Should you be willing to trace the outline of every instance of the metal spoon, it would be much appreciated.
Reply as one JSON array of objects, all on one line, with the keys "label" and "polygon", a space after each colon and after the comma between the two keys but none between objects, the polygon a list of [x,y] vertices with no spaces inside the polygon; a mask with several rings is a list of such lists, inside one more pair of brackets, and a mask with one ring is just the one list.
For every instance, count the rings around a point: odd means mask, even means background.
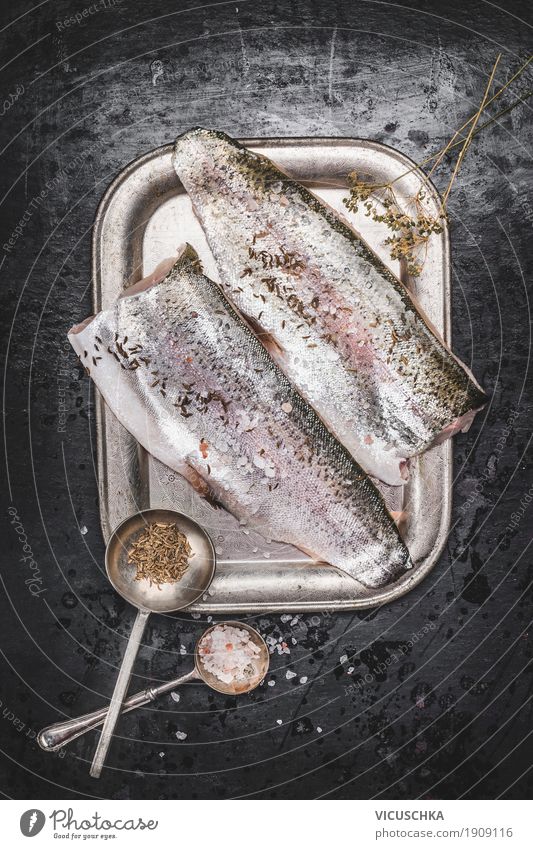
[{"label": "metal spoon", "polygon": [[[195,666],[189,673],[157,687],[151,687],[135,694],[124,701],[121,712],[125,713],[150,703],[160,696],[191,680],[202,680],[211,688],[223,693],[235,695],[251,691],[257,687],[267,674],[269,666],[269,652],[263,639],[255,629],[243,623],[228,621],[212,626],[204,632],[197,643],[195,653]],[[257,657],[257,676],[237,684],[225,684],[205,669],[198,652],[198,647],[202,639],[216,627],[231,625],[247,631],[255,645],[260,648],[260,653]],[[103,723],[108,713],[108,706],[76,718],[56,723],[45,728],[38,734],[37,741],[43,750],[52,752],[61,749],[64,745],[81,736],[87,731],[97,727]]]},{"label": "metal spoon", "polygon": [[[141,511],[123,521],[113,533],[106,548],[105,563],[108,577],[112,585],[122,597],[139,609],[131,632],[90,770],[91,776],[96,778],[100,776],[115,727],[124,702],[133,666],[148,619],[151,612],[173,612],[191,605],[207,590],[215,571],[216,557],[213,545],[207,533],[191,518],[172,510],[155,508]],[[136,568],[128,562],[128,552],[147,524],[156,522],[175,524],[185,534],[192,550],[187,571],[179,581],[157,585],[145,579],[135,580]]]}]

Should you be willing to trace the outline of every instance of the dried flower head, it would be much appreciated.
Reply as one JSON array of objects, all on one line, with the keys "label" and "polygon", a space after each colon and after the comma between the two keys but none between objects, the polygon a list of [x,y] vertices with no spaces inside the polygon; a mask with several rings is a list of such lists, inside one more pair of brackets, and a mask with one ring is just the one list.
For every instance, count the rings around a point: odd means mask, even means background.
[{"label": "dried flower head", "polygon": [[425,204],[425,191],[421,188],[415,197],[406,198],[400,206],[391,184],[375,184],[360,180],[354,172],[349,176],[350,196],[344,199],[345,206],[355,214],[362,204],[366,216],[376,222],[384,224],[392,233],[384,242],[390,246],[390,255],[392,259],[405,262],[408,275],[413,277],[418,276],[421,272],[429,238],[434,233],[442,233],[445,216],[444,211],[437,217],[430,215]]}]

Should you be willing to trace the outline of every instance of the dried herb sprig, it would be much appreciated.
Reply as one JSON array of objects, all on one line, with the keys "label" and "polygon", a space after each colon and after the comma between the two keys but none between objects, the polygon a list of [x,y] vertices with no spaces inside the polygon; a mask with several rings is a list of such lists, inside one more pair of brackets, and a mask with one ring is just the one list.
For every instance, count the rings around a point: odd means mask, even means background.
[{"label": "dried herb sprig", "polygon": [[159,589],[162,583],[174,583],[180,580],[188,567],[192,549],[185,534],[180,531],[176,525],[156,522],[146,526],[128,552],[128,562],[136,567],[135,580],[149,579],[151,585],[156,584]]},{"label": "dried herb sprig", "polygon": [[[413,166],[394,179],[390,184],[394,183],[413,172],[436,160],[435,164],[429,173],[431,174],[441,162],[445,155],[457,147],[463,144],[465,138],[464,131],[476,118],[478,111],[477,109],[453,135],[453,143],[449,142],[435,153],[427,157],[419,163]],[[509,79],[506,83],[497,90],[491,98],[486,101],[484,111],[505,92],[508,88],[526,69],[533,60],[533,56],[530,56]],[[523,96],[517,99],[514,103],[497,113],[490,119],[476,128],[472,135],[473,138],[481,131],[515,107],[532,96],[533,91],[527,91]],[[496,63],[500,62],[499,61],[501,54],[497,57]]]},{"label": "dried herb sprig", "polygon": [[[407,273],[412,277],[420,276],[426,257],[428,242],[431,235],[441,233],[447,216],[447,203],[450,192],[472,140],[480,131],[515,106],[529,98],[533,93],[529,92],[483,124],[479,125],[480,117],[490,104],[494,102],[525,69],[533,59],[529,58],[507,82],[489,98],[489,94],[501,56],[499,53],[493,66],[480,107],[453,135],[449,142],[439,151],[406,171],[388,183],[379,184],[361,180],[354,171],[348,177],[350,196],[344,199],[345,206],[352,212],[357,212],[362,203],[366,215],[376,222],[383,223],[393,232],[384,242],[389,245],[391,258],[405,263]],[[443,195],[439,215],[431,215],[426,200],[426,192],[422,186],[415,196],[404,199],[400,207],[393,186],[396,182],[429,162],[434,162],[428,173],[430,178],[449,152],[459,146],[460,151],[447,187]]]},{"label": "dried herb sprig", "polygon": [[[392,233],[384,242],[390,246],[390,258],[405,262],[407,273],[414,278],[421,273],[425,256],[421,257],[421,249],[427,250],[427,243],[431,233],[441,233],[443,228],[444,211],[437,217],[430,215],[425,205],[425,192],[421,188],[416,196],[406,199],[403,210],[400,206],[392,185],[378,186],[359,181],[355,173],[349,176],[350,196],[343,201],[350,211],[357,212],[360,204],[364,207],[366,216],[376,222],[385,224]],[[406,208],[413,214],[407,213]]]},{"label": "dried herb sprig", "polygon": [[[501,54],[498,54],[488,81],[481,104],[470,123],[469,129],[463,145],[462,146],[447,187],[442,197],[441,206],[441,210],[445,215],[447,201],[455,179],[459,171],[466,153],[471,143],[475,129],[488,101],[490,91],[501,56]],[[447,153],[451,144],[456,140],[458,133],[455,133],[450,142],[445,148],[442,157]],[[441,159],[438,159],[430,171],[430,176],[434,171]]]}]

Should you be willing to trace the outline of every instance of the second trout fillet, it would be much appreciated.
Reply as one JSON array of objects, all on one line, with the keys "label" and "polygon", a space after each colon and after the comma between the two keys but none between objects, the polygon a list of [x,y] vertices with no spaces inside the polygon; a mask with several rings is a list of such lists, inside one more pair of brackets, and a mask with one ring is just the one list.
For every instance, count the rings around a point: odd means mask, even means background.
[{"label": "second trout fillet", "polygon": [[165,277],[168,266],[136,286],[113,306],[70,330],[69,339],[105,400],[118,419],[151,454],[187,478],[199,492],[220,502],[234,515],[271,538],[292,544],[319,559],[337,566],[367,587],[381,587],[400,577],[413,564],[379,492],[342,445],[330,433],[313,410],[295,390],[254,335],[228,303],[218,286],[201,273],[195,252],[188,246]]},{"label": "second trout fillet", "polygon": [[172,163],[189,195],[213,253],[225,291],[252,326],[290,380],[368,473],[396,486],[408,479],[408,460],[461,429],[466,429],[487,398],[475,380],[433,331],[403,285],[343,220],[321,200],[289,178],[268,159],[248,150],[223,133],[197,128],[177,138]]}]

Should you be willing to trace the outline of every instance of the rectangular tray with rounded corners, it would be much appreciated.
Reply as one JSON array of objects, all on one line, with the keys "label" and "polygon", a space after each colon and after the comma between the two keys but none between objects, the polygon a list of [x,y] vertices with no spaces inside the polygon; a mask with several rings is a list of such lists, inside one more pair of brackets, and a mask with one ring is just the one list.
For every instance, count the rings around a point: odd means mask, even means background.
[{"label": "rectangular tray with rounded corners", "polygon": [[[452,444],[449,440],[414,461],[410,481],[403,489],[379,485],[391,510],[406,510],[404,536],[416,565],[403,579],[378,591],[369,590],[335,567],[313,561],[289,545],[270,542],[243,527],[224,510],[215,510],[197,495],[185,480],[150,456],[118,422],[97,393],[96,412],[100,510],[104,539],[129,514],[150,506],[170,506],[192,516],[206,527],[216,547],[218,564],[215,578],[206,596],[189,610],[210,613],[334,610],[364,608],[381,605],[403,595],[433,568],[444,546],[450,524]],[[96,218],[93,239],[93,298],[95,311],[110,307],[125,287],[152,271],[160,260],[176,254],[177,247],[187,240],[197,249],[208,276],[218,280],[215,264],[189,200],[171,165],[171,144],[152,151],[128,165],[113,182],[102,199]],[[398,200],[415,195],[423,181],[429,204],[437,214],[440,203],[435,189],[404,155],[381,144],[365,140],[345,138],[276,138],[242,140],[246,146],[267,156],[342,213],[371,246],[406,283],[433,324],[450,345],[450,262],[448,229],[430,239],[422,275],[414,280],[407,280],[401,268],[391,260],[384,242],[388,231],[362,214],[348,214],[342,203],[350,171],[381,183],[400,177],[394,186]]]}]

